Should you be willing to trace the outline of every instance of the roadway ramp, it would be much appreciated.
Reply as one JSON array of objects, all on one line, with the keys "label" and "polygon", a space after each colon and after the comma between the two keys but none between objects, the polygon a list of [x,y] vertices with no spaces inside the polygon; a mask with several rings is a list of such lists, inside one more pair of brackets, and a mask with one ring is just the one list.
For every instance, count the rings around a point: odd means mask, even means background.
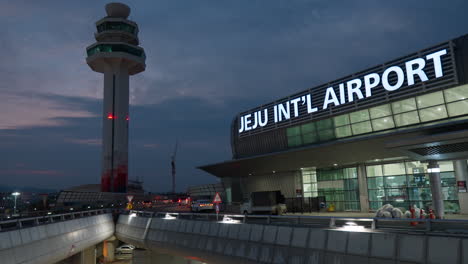
[{"label": "roadway ramp", "polygon": [[112,216],[109,212],[108,214],[95,215],[74,219],[51,223],[9,231],[4,229],[0,234],[0,264],[50,264],[58,262],[99,243],[113,235],[115,228]]},{"label": "roadway ramp", "polygon": [[238,264],[243,263],[276,263],[299,264],[312,263],[350,264],[373,263],[385,264],[402,263],[459,264],[468,263],[468,237],[460,235],[415,233],[408,232],[362,231],[349,231],[326,228],[315,228],[298,225],[281,225],[245,223],[231,224],[212,221],[175,219],[168,219],[131,215],[120,215],[116,228],[116,236],[121,240],[150,250],[188,257],[196,257],[208,263]]}]

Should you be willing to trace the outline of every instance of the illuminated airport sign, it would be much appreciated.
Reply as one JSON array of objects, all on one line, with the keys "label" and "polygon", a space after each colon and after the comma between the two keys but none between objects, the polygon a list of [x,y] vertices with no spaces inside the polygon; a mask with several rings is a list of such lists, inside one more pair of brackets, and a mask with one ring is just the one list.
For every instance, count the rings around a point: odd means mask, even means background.
[{"label": "illuminated airport sign", "polygon": [[451,55],[447,48],[442,48],[437,50],[402,61],[393,65],[384,66],[377,69],[373,72],[368,72],[357,76],[353,78],[348,78],[321,89],[321,94],[304,93],[279,103],[275,103],[239,116],[238,121],[238,130],[239,134],[269,126],[296,118],[300,118],[303,115],[313,115],[334,108],[352,103],[364,99],[372,99],[374,94],[379,93],[379,89],[387,93],[394,93],[403,89],[443,77],[446,69],[442,59]]}]

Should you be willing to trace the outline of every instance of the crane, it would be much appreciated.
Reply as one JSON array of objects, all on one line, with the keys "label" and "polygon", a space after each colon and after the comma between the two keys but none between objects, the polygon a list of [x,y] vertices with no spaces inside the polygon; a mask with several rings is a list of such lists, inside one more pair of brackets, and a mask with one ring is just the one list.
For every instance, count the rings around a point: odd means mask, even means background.
[{"label": "crane", "polygon": [[176,139],[176,142],[173,154],[171,157],[172,176],[172,193],[175,193],[176,191],[176,184],[175,180],[176,174],[176,163],[175,165],[177,150],[178,146],[178,142]]}]

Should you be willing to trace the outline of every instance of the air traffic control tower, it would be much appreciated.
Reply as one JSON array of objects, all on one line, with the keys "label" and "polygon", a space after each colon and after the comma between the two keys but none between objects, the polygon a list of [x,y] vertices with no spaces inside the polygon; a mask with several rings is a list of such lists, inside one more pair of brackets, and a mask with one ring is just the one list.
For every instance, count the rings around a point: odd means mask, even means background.
[{"label": "air traffic control tower", "polygon": [[138,32],[138,25],[134,22],[127,19],[130,13],[130,9],[127,5],[119,3],[110,3],[105,6],[107,16],[96,22],[97,31],[95,38],[97,42],[86,48],[87,54],[87,63],[92,70],[104,74],[104,99],[103,110],[102,161],[101,192],[127,192],[128,172],[128,134],[129,112],[129,76],[137,74],[145,70],[145,53],[143,48],[139,47]]}]

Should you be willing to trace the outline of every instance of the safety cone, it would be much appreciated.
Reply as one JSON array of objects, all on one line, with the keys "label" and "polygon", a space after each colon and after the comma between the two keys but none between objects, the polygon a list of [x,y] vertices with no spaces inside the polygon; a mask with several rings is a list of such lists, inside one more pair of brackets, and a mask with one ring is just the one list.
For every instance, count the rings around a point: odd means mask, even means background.
[{"label": "safety cone", "polygon": [[[414,219],[415,217],[415,209],[412,207],[410,207],[411,217],[412,218]],[[411,222],[410,223],[411,226],[415,226],[419,223],[414,221],[413,221]]]},{"label": "safety cone", "polygon": [[432,209],[429,209],[429,219],[435,219],[435,217],[434,213]]}]

